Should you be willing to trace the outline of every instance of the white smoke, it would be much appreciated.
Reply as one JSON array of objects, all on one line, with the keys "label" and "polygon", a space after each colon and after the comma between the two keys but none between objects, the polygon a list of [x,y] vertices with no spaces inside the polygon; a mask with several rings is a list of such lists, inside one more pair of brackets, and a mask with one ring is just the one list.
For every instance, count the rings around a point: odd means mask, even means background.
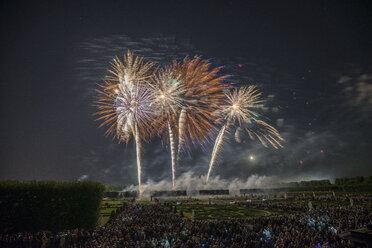
[{"label": "white smoke", "polygon": [[81,175],[77,180],[77,181],[81,181],[86,180],[90,177],[87,175]]},{"label": "white smoke", "polygon": [[[200,190],[206,190],[229,189],[230,195],[239,194],[239,189],[266,188],[275,186],[274,182],[278,179],[274,177],[254,175],[249,176],[246,180],[234,179],[232,180],[222,179],[218,176],[210,178],[207,184],[205,176],[197,176],[193,171],[189,171],[176,178],[176,183],[173,189],[171,180],[164,180],[157,182],[153,181],[150,179],[145,183],[141,186],[144,188],[144,195],[147,196],[153,191],[185,190],[189,193],[194,192]],[[139,190],[137,186],[132,185],[128,187],[123,191],[134,191]]]}]

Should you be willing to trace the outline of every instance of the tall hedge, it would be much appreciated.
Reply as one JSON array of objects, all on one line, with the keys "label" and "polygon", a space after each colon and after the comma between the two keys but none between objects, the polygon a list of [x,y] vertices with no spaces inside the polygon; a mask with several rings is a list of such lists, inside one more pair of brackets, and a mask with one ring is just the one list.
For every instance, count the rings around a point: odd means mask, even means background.
[{"label": "tall hedge", "polygon": [[313,180],[309,181],[301,181],[299,184],[299,186],[327,186],[331,185],[330,181],[328,180]]},{"label": "tall hedge", "polygon": [[338,185],[343,185],[360,184],[371,184],[372,182],[372,176],[366,177],[359,176],[355,177],[348,177],[338,178],[335,180],[335,184]]},{"label": "tall hedge", "polygon": [[0,232],[4,233],[29,231],[34,232],[45,230],[54,232],[78,228],[91,229],[95,227],[99,216],[99,210],[101,201],[103,196],[104,186],[100,183],[88,181],[76,182],[33,181],[29,182],[5,181],[0,183]]}]

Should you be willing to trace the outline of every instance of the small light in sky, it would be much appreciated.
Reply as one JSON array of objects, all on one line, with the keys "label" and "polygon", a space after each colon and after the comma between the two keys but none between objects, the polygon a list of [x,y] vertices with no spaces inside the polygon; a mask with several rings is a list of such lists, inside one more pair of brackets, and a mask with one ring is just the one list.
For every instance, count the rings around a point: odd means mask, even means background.
[{"label": "small light in sky", "polygon": [[120,90],[116,89],[114,90],[117,95],[119,92],[119,91]]},{"label": "small light in sky", "polygon": [[321,148],[320,153],[324,153],[324,150],[322,149]]},{"label": "small light in sky", "polygon": [[254,156],[251,155],[250,158],[250,160],[254,160]]},{"label": "small light in sky", "polygon": [[298,162],[302,165],[303,164],[303,160],[301,160]]}]

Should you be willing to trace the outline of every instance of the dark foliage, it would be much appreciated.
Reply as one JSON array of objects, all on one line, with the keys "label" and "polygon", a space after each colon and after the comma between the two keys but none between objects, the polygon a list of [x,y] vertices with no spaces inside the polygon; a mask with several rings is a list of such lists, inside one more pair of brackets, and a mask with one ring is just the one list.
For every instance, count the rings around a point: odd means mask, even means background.
[{"label": "dark foliage", "polygon": [[330,191],[353,192],[365,192],[370,193],[372,190],[372,176],[366,177],[359,176],[357,177],[351,177],[353,178],[345,177],[336,179],[334,184],[331,184],[329,180],[315,180],[309,181],[293,182],[284,184],[279,188],[273,191],[286,191],[290,192],[303,191]]},{"label": "dark foliage", "polygon": [[43,230],[56,232],[68,229],[82,228],[87,229],[91,229],[95,227],[98,219],[100,203],[103,196],[104,186],[99,183],[89,181],[77,182],[64,182],[42,181],[25,182],[11,181],[0,182],[0,233],[21,232],[35,232]]},{"label": "dark foliage", "polygon": [[151,191],[150,193],[152,197],[156,197],[167,196],[169,197],[174,196],[186,196],[187,194],[186,190],[173,190],[171,191]]},{"label": "dark foliage", "polygon": [[372,176],[366,177],[359,176],[357,177],[347,178],[349,177],[338,178],[335,180],[335,184],[338,185],[347,185],[364,184],[372,184]]},{"label": "dark foliage", "polygon": [[113,198],[119,198],[119,193],[121,192],[117,192],[114,191],[110,192],[104,192],[104,197]]},{"label": "dark foliage", "polygon": [[229,194],[229,190],[219,190],[215,189],[217,190],[199,190],[199,194],[202,195],[227,195]]}]

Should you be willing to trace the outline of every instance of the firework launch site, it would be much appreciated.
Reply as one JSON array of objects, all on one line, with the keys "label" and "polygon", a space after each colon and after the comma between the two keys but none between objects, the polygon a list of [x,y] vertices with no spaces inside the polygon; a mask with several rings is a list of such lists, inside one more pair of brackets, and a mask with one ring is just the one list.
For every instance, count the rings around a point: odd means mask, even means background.
[{"label": "firework launch site", "polygon": [[[225,198],[262,196],[267,198],[272,197],[286,198],[291,198],[297,195],[306,195],[310,194],[314,196],[318,193],[323,194],[321,195],[335,196],[335,192],[343,193],[345,194],[349,192],[362,192],[369,193],[372,186],[372,177],[357,177],[353,178],[337,178],[333,184],[328,180],[318,180],[295,182],[277,184],[277,187],[270,187],[242,189],[237,188],[227,189],[211,189],[211,187],[204,189],[171,190],[154,190],[154,186],[147,186],[140,196],[145,199],[162,198],[169,198],[180,199],[195,198],[193,199],[214,197]],[[139,190],[132,190],[135,186],[111,186],[107,185],[104,197],[120,199],[131,198],[139,198]]]}]

